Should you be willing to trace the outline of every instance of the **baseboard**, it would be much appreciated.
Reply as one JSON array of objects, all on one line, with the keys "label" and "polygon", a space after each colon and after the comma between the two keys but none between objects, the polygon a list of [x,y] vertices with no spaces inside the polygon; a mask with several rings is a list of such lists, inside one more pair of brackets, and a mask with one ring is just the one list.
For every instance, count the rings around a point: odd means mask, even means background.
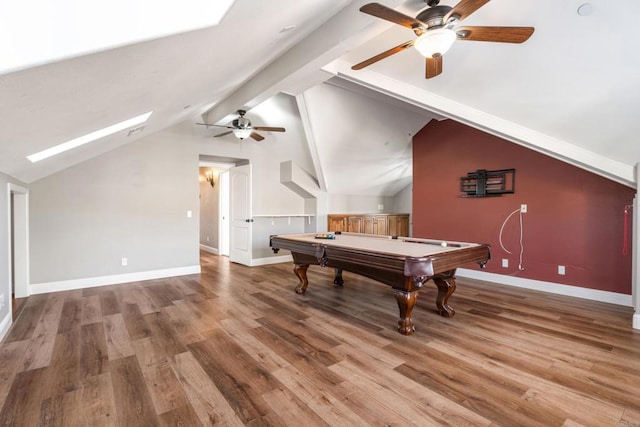
[{"label": "baseboard", "polygon": [[200,244],[200,250],[217,255],[219,255],[219,250],[216,248],[211,247],[203,244]]},{"label": "baseboard", "polygon": [[10,311],[2,320],[0,323],[0,341],[2,341],[9,330],[11,326],[12,322],[12,315]]},{"label": "baseboard", "polygon": [[459,277],[463,277],[517,287],[557,294],[597,301],[626,306],[632,306],[632,297],[631,295],[567,285],[524,278],[497,274],[474,270],[459,268],[456,274]]},{"label": "baseboard", "polygon": [[131,273],[71,280],[51,282],[32,284],[29,286],[30,294],[38,294],[95,287],[109,285],[148,280],[185,275],[196,274],[200,274],[200,265],[191,266]]},{"label": "baseboard", "polygon": [[279,256],[252,259],[251,266],[258,266],[290,262],[294,261],[291,255],[281,255]]},{"label": "baseboard", "polygon": [[[457,276],[489,282],[551,293],[626,306],[632,306],[632,295],[592,289],[536,280],[485,272],[461,268],[457,270]],[[253,259],[251,266],[257,266],[288,262],[292,262],[292,255],[282,255],[282,256]],[[640,327],[640,312],[635,320],[639,323],[638,329]]]},{"label": "baseboard", "polygon": [[632,327],[635,329],[640,329],[640,312],[638,312],[636,311],[633,316],[633,318]]}]

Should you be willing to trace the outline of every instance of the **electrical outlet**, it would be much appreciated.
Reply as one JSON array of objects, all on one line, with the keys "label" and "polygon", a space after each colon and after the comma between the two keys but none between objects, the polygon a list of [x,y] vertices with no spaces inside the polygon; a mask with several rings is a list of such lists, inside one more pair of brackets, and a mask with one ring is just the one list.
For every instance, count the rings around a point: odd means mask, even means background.
[{"label": "electrical outlet", "polygon": [[187,212],[187,218],[192,218],[192,212],[193,211],[189,210]]},{"label": "electrical outlet", "polygon": [[521,204],[520,212],[523,213],[527,213],[528,211],[528,209],[527,204]]},{"label": "electrical outlet", "polygon": [[565,266],[561,265],[558,265],[558,274],[561,275],[565,275]]},{"label": "electrical outlet", "polygon": [[5,294],[3,293],[1,294],[0,295],[0,310],[4,307],[5,303]]},{"label": "electrical outlet", "polygon": [[504,268],[508,268],[509,266],[509,260],[507,259],[502,259],[502,267]]},{"label": "electrical outlet", "polygon": [[381,211],[384,209],[384,205],[382,204],[378,204],[378,210],[382,210]]},{"label": "electrical outlet", "polygon": [[121,260],[121,265],[123,266],[127,266],[128,264],[128,259],[123,257]]}]

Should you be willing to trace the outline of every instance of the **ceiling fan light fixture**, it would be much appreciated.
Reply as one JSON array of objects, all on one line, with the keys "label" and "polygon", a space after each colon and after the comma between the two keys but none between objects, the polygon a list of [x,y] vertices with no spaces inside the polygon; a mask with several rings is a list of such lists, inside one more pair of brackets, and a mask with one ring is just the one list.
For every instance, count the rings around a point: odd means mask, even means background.
[{"label": "ceiling fan light fixture", "polygon": [[237,128],[232,130],[233,133],[235,137],[242,140],[250,136],[252,132],[252,129],[248,128]]},{"label": "ceiling fan light fixture", "polygon": [[415,48],[425,57],[432,57],[436,54],[444,55],[450,48],[456,39],[457,37],[455,31],[447,28],[440,28],[438,29],[428,30],[416,39],[414,43]]}]

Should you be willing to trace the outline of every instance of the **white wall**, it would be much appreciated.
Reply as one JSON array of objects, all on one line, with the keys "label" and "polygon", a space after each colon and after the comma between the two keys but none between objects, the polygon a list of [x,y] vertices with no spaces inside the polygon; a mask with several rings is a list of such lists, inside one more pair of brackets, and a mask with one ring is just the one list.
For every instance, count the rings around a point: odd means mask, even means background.
[{"label": "white wall", "polygon": [[[340,194],[329,194],[329,213],[335,214],[342,213],[394,213],[393,206],[393,196],[372,196],[362,195]],[[382,209],[378,209],[381,204]]]},{"label": "white wall", "polygon": [[[151,271],[199,265],[198,238],[198,158],[191,144],[167,133],[158,133],[32,183],[30,187],[30,218],[31,284],[37,284]],[[123,267],[120,260],[127,257],[128,265]],[[186,211],[192,211],[192,217],[188,219]]]},{"label": "white wall", "polygon": [[305,224],[308,219],[301,217],[261,217],[255,219],[253,225],[253,250],[252,255],[254,259],[260,259],[283,255],[283,251],[278,254],[274,254],[269,244],[269,238],[271,235],[280,234],[301,233],[305,232]]},{"label": "white wall", "polygon": [[[292,160],[307,167],[311,165],[308,149],[294,120],[297,109],[291,97],[282,95],[269,102],[273,109],[294,108],[284,123],[267,119],[254,120],[256,125],[284,125],[288,131],[283,134],[264,134],[265,140],[261,142],[251,140],[241,143],[233,137],[212,138],[212,131],[197,127],[192,123],[182,124],[163,132],[152,134],[135,142],[32,183],[30,188],[31,212],[30,222],[31,268],[31,284],[42,289],[47,284],[195,266],[199,265],[199,155],[206,155],[248,159],[253,166],[253,214],[289,214],[304,213],[304,200],[280,183],[279,164],[284,160]],[[254,257],[274,256],[268,246],[268,234],[304,232],[304,223],[300,220],[284,223],[279,219],[276,226],[265,220],[257,221],[254,227]],[[127,257],[128,266],[121,266],[122,257]],[[192,218],[187,218],[187,211],[192,211]]]},{"label": "white wall", "polygon": [[412,212],[413,192],[413,184],[410,184],[401,191],[394,196],[392,204],[394,213],[409,213],[409,236],[413,236],[412,228],[412,224],[413,216]]},{"label": "white wall", "polygon": [[[325,230],[326,224],[294,216],[308,213],[310,202],[280,183],[280,162],[291,161],[308,171],[315,170],[294,98],[280,94],[247,113],[255,126],[284,126],[288,130],[284,133],[263,132],[264,140],[259,142],[249,139],[241,142],[231,135],[213,139],[218,131],[197,126],[193,123],[182,123],[35,182],[30,186],[31,214],[30,222],[31,264],[31,284],[43,284],[199,265],[199,156],[213,156],[217,158],[246,159],[252,164],[253,208],[254,221],[253,246],[254,259],[274,257],[269,245],[269,235]],[[325,211],[339,213],[393,212],[398,202],[393,196],[323,194],[321,203]],[[123,268],[120,260],[125,256],[129,264]],[[192,211],[193,217],[187,218],[187,210]]]}]

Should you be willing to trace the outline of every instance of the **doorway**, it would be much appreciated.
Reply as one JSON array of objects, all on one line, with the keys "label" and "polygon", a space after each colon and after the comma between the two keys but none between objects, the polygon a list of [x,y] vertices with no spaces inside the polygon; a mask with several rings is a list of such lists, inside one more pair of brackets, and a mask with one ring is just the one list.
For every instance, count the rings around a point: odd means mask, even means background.
[{"label": "doorway", "polygon": [[[200,249],[217,255],[230,257],[230,261],[247,265],[251,265],[251,214],[250,209],[251,203],[251,168],[249,160],[200,155],[199,164],[200,186]],[[238,233],[238,228],[232,220],[234,213],[239,214],[238,209],[239,204],[246,207],[241,215],[245,233]],[[215,203],[209,198],[212,188],[207,188],[207,173],[211,176],[211,183],[215,190]],[[233,183],[241,182],[237,177],[241,170],[247,185],[234,187]]]},{"label": "doorway", "polygon": [[[8,282],[11,286],[11,291],[12,297],[19,298],[23,298],[29,296],[29,267],[28,258],[29,254],[28,239],[28,189],[9,183],[7,188],[9,233],[8,244],[8,254],[9,258],[8,263]],[[12,298],[7,298],[11,310],[13,306]]]},{"label": "doorway", "polygon": [[231,161],[240,161],[235,159],[221,158],[201,155],[199,163],[200,189],[200,224],[199,229],[200,249],[215,255],[229,256],[229,208],[230,198],[228,170],[236,165]]}]

